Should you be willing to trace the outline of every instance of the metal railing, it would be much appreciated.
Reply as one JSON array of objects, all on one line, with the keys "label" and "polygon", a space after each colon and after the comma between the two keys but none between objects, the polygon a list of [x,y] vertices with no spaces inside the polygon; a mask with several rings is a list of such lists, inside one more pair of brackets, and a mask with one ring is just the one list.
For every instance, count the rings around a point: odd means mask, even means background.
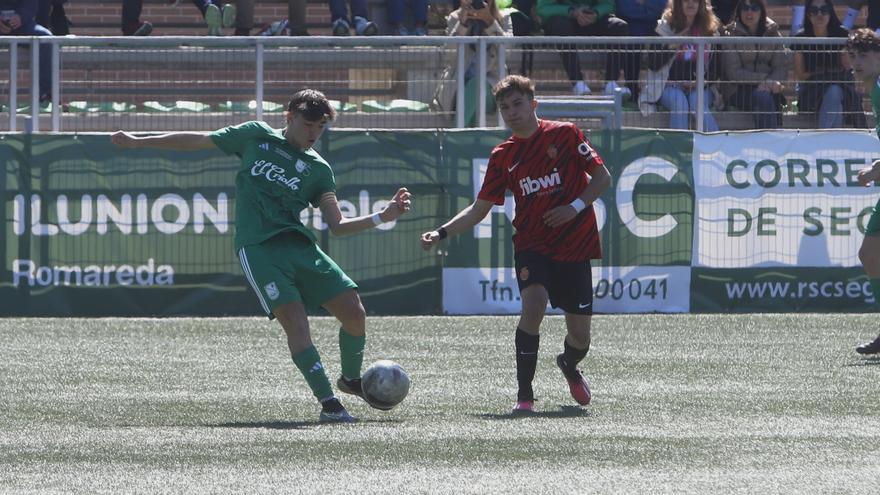
[{"label": "metal railing", "polygon": [[[657,46],[689,44],[695,47],[697,64],[695,128],[704,129],[706,90],[704,53],[745,44],[786,51],[790,45],[815,46],[817,50],[837,50],[846,40],[835,38],[637,37],[301,37],[148,37],[0,37],[0,75],[4,60],[8,60],[8,91],[0,90],[0,104],[8,102],[0,112],[0,130],[40,132],[111,130],[118,128],[141,130],[208,129],[251,118],[282,122],[278,105],[266,106],[272,101],[283,104],[294,89],[307,86],[319,88],[341,104],[339,127],[397,128],[404,127],[466,127],[466,76],[469,57],[476,82],[475,126],[503,125],[500,116],[487,110],[492,97],[487,90],[489,50],[497,50],[499,78],[509,70],[528,73],[536,82],[540,96],[570,95],[570,83],[559,59],[560,47],[576,47],[588,80],[601,92],[603,59],[612,53],[632,53],[641,58]],[[143,103],[164,99],[201,101],[213,111],[156,115],[143,111]],[[39,81],[39,46],[51,45],[51,103],[41,116]],[[71,108],[71,103],[85,97],[107,102],[118,97],[130,103],[128,113],[97,108],[93,111]],[[437,88],[444,83],[455,85],[455,110],[430,105]],[[622,117],[623,124],[635,127],[666,127],[660,119],[650,120],[631,110]],[[382,108],[376,98],[392,101],[408,100],[416,108]],[[22,116],[18,99],[20,92],[29,95],[30,110]],[[22,47],[29,47],[29,78],[22,62]],[[236,107],[227,103],[253,98],[251,107]],[[531,53],[538,63],[528,66],[523,53]],[[797,82],[790,79],[784,82],[792,88]]]}]

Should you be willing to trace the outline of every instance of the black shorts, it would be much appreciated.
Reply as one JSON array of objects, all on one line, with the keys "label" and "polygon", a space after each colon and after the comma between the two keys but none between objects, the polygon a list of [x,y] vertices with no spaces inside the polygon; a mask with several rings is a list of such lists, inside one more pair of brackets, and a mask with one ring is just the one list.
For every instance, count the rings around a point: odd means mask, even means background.
[{"label": "black shorts", "polygon": [[560,308],[567,313],[589,315],[593,313],[593,296],[591,266],[589,261],[568,262],[554,261],[550,257],[532,252],[520,252],[515,254],[515,267],[518,285],[520,291],[533,284],[539,284],[544,286],[548,293],[551,306],[555,308]]}]

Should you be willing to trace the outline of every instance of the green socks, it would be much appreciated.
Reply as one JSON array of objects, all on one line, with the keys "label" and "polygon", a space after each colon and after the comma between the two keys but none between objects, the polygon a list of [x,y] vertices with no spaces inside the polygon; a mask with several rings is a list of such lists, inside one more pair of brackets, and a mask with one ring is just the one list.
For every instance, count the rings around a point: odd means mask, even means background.
[{"label": "green socks", "polygon": [[363,359],[363,354],[365,346],[365,335],[357,336],[353,336],[345,331],[344,329],[340,328],[339,335],[339,343],[341,367],[342,375],[348,379],[360,378]]},{"label": "green socks", "polygon": [[318,352],[314,346],[310,347],[292,356],[293,362],[302,373],[316,398],[321,401],[334,397],[330,384],[319,356]]}]

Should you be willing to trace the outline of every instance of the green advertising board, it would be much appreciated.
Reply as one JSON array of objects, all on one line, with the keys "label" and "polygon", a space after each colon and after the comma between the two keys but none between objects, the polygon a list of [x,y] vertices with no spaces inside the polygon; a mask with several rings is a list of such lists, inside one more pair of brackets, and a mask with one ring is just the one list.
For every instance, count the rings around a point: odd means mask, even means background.
[{"label": "green advertising board", "polygon": [[[876,137],[856,132],[774,132],[701,134],[627,130],[586,133],[612,173],[612,186],[593,204],[602,237],[604,258],[592,264],[597,312],[866,311],[875,301],[855,255],[863,233],[864,215],[880,195],[875,189],[856,188],[848,178],[859,166],[880,155]],[[260,315],[261,309],[244,278],[232,244],[237,160],[218,151],[180,152],[116,149],[105,135],[32,135],[0,134],[0,207],[4,222],[0,276],[0,314],[31,316],[95,316]],[[365,131],[328,130],[317,147],[334,169],[342,214],[352,217],[377,212],[401,185],[414,194],[413,210],[399,220],[351,237],[332,237],[317,210],[305,209],[300,220],[315,231],[320,244],[358,284],[369,314],[442,314],[517,313],[519,306],[513,267],[512,199],[495,209],[473,231],[454,237],[429,253],[419,248],[419,235],[438,226],[475,200],[492,148],[509,135],[503,130]]]}]

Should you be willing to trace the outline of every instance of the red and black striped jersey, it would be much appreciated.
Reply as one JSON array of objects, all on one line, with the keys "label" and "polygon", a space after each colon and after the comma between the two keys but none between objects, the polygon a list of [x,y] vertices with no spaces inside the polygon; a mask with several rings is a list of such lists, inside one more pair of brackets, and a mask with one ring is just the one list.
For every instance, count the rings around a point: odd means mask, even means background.
[{"label": "red and black striped jersey", "polygon": [[513,136],[493,149],[478,198],[500,205],[504,203],[506,190],[512,190],[515,202],[515,214],[513,222],[516,232],[513,237],[514,247],[517,252],[530,251],[537,252],[559,261],[582,261],[602,258],[602,252],[596,218],[592,205],[588,206],[570,222],[554,229],[544,223],[543,214],[556,207],[569,204],[581,194],[589,183],[589,174],[604,163],[581,131],[573,123],[539,120],[539,127],[533,135],[527,138]]}]

